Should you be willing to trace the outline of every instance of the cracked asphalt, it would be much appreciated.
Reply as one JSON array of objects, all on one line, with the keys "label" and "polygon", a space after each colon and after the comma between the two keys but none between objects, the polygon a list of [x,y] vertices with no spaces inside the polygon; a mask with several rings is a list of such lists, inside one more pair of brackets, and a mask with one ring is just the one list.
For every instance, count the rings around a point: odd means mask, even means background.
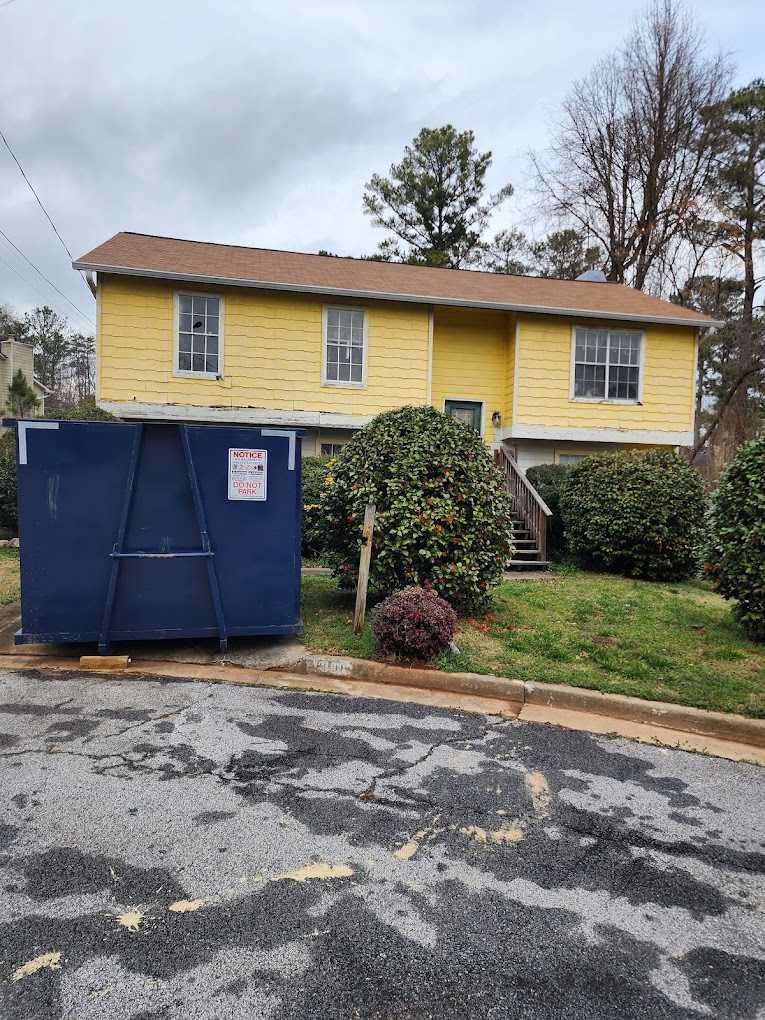
[{"label": "cracked asphalt", "polygon": [[4,1018],[90,1020],[435,1018],[578,1018],[765,1020],[765,771],[754,766],[570,731],[434,708],[338,696],[186,682],[0,672],[0,1013]]}]

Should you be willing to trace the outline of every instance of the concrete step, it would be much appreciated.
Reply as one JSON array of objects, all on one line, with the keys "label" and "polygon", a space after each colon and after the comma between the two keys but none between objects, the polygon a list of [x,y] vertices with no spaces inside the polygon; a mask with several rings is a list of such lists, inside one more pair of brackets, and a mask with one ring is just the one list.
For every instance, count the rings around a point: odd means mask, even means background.
[{"label": "concrete step", "polygon": [[506,565],[506,569],[513,572],[540,571],[549,569],[550,561],[519,559],[512,559]]}]

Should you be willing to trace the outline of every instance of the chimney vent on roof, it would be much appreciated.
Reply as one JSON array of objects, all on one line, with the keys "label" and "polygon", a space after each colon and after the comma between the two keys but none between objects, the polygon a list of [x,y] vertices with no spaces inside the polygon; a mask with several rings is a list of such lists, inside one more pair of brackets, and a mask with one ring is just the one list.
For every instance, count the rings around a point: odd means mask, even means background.
[{"label": "chimney vent on roof", "polygon": [[592,282],[599,282],[603,283],[607,282],[607,276],[600,270],[587,270],[576,278],[577,281]]}]

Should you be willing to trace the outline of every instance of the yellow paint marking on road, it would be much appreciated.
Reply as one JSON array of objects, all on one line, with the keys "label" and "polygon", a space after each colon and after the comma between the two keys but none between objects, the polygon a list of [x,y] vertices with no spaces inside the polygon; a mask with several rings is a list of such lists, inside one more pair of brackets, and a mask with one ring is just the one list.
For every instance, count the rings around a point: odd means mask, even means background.
[{"label": "yellow paint marking on road", "polygon": [[535,817],[539,819],[548,817],[551,809],[553,800],[549,785],[544,775],[539,772],[527,772],[523,778],[528,792],[531,798]]},{"label": "yellow paint marking on road", "polygon": [[463,827],[459,830],[462,834],[472,837],[475,841],[486,844],[488,837],[486,829],[471,824],[471,826]]},{"label": "yellow paint marking on road", "polygon": [[320,863],[308,864],[294,871],[273,877],[272,881],[290,880],[302,883],[310,880],[319,879],[325,880],[349,877],[354,874],[353,870],[346,865],[332,865],[321,862]]},{"label": "yellow paint marking on road", "polygon": [[146,916],[144,912],[137,910],[134,910],[123,913],[117,917],[117,923],[132,932],[137,932],[142,922]]},{"label": "yellow paint marking on road", "polygon": [[55,970],[60,969],[61,952],[50,952],[39,956],[29,961],[18,968],[14,971],[11,977],[12,982],[18,981],[35,973],[43,969]]},{"label": "yellow paint marking on road", "polygon": [[526,827],[524,822],[520,820],[516,820],[508,825],[503,825],[500,829],[490,832],[492,842],[497,844],[508,843],[514,843],[522,841],[526,835]]},{"label": "yellow paint marking on road", "polygon": [[177,901],[169,905],[169,911],[177,913],[186,913],[196,911],[207,903],[207,899],[201,898],[203,899],[187,900],[183,900]]}]

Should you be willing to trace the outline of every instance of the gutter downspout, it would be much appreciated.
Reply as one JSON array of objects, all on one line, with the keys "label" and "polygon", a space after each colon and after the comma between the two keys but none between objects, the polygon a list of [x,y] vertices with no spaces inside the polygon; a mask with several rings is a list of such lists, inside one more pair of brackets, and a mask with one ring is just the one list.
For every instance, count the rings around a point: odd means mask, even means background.
[{"label": "gutter downspout", "polygon": [[428,338],[427,378],[426,395],[426,406],[431,406],[432,402],[432,382],[433,360],[434,313],[434,307],[432,303],[429,307]]},{"label": "gutter downspout", "polygon": [[94,297],[97,297],[97,287],[93,272],[90,270],[84,270],[84,278],[86,283]]}]

